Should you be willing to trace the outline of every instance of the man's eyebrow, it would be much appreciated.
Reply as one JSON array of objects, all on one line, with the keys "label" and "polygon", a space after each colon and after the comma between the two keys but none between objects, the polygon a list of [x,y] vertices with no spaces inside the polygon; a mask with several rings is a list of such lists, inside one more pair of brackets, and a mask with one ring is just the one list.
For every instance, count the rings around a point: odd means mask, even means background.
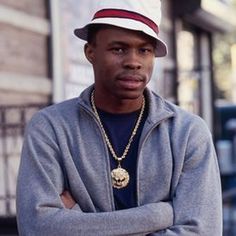
[{"label": "man's eyebrow", "polygon": [[[109,41],[108,46],[120,45],[118,46],[128,46],[131,44],[129,43],[117,40],[115,40],[110,42]],[[142,47],[145,46],[153,46],[153,43],[151,42],[143,42],[138,45]]]},{"label": "man's eyebrow", "polygon": [[109,41],[108,46],[119,45],[126,46],[130,44],[127,43],[122,41],[116,40],[110,42]]}]

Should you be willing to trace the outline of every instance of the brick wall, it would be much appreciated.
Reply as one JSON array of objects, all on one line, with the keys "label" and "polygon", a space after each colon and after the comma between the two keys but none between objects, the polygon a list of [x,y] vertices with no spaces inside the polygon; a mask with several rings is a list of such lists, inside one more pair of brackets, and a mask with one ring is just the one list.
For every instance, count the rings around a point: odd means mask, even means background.
[{"label": "brick wall", "polygon": [[9,25],[7,24],[0,23],[1,35],[1,39],[0,50],[1,54],[0,61],[0,70],[5,71],[23,74],[47,77],[48,75],[48,70],[47,47],[47,39],[45,36]]},{"label": "brick wall", "polygon": [[10,7],[17,10],[25,12],[25,13],[40,17],[45,18],[47,14],[47,10],[46,5],[47,0],[9,0],[0,0],[0,4]]},{"label": "brick wall", "polygon": [[18,104],[31,103],[31,101],[34,103],[49,102],[51,95],[51,81],[49,71],[49,47],[48,45],[50,32],[49,27],[49,22],[47,18],[48,12],[47,0],[22,0],[18,1],[12,0],[0,0],[0,14],[2,15],[0,19],[0,35],[1,33],[0,43],[0,105]]}]

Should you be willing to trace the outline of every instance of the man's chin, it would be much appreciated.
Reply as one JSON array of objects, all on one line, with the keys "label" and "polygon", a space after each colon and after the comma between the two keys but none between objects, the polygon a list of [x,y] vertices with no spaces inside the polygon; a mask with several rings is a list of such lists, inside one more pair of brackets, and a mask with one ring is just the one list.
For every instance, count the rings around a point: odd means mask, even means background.
[{"label": "man's chin", "polygon": [[127,90],[129,91],[124,91],[123,93],[123,91],[116,94],[117,96],[118,97],[123,100],[124,99],[135,100],[140,98],[143,94],[143,91],[145,90],[140,91],[139,89],[139,91],[135,90]]}]

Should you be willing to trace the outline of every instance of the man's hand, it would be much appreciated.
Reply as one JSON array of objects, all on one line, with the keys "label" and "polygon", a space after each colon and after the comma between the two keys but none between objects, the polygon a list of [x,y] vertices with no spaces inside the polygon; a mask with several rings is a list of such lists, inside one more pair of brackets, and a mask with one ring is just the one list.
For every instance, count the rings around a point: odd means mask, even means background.
[{"label": "man's hand", "polygon": [[60,196],[62,201],[63,202],[65,207],[68,209],[69,209],[73,208],[76,203],[69,191],[65,190]]}]

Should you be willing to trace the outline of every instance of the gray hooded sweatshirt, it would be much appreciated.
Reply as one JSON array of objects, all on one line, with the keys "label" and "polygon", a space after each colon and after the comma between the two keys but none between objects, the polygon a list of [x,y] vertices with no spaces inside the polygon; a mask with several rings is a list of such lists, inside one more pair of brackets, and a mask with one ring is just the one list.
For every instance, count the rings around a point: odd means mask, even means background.
[{"label": "gray hooded sweatshirt", "polygon": [[[222,207],[220,178],[217,161],[211,135],[204,121],[198,116],[191,114],[168,102],[147,89],[145,91],[148,107],[148,116],[144,125],[139,144],[136,181],[137,185],[137,207],[124,210],[115,210],[110,173],[109,153],[100,127],[92,110],[90,102],[90,96],[93,86],[83,92],[79,97],[46,108],[38,112],[29,123],[26,130],[18,178],[17,191],[17,216],[19,235],[42,236],[75,236],[79,235],[114,236],[132,235],[173,236],[222,236]],[[77,204],[73,209],[66,209],[59,196],[65,189],[69,190]]]}]

